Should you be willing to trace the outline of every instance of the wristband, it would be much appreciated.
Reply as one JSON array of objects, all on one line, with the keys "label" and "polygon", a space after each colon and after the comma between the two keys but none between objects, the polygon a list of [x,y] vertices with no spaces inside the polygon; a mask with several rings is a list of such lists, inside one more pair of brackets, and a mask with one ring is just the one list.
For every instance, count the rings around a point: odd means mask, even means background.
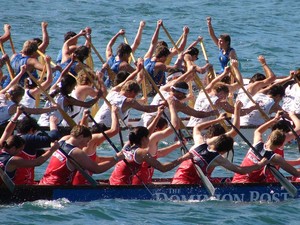
[{"label": "wristband", "polygon": [[14,120],[10,119],[9,122],[16,123],[17,123],[17,120]]}]

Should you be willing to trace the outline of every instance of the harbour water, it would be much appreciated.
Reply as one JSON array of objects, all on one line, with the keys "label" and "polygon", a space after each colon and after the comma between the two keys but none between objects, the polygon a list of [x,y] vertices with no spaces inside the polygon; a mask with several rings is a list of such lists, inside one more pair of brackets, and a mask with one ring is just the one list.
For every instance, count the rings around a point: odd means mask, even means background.
[{"label": "harbour water", "polygon": [[[136,52],[136,57],[143,57],[148,47],[158,19],[163,19],[165,26],[175,41],[181,36],[183,26],[189,26],[190,32],[187,43],[193,42],[199,35],[203,36],[209,60],[216,69],[220,68],[217,58],[218,50],[208,35],[205,17],[210,16],[217,35],[221,33],[230,33],[232,40],[232,45],[235,49],[242,64],[242,73],[245,77],[249,77],[254,73],[263,71],[257,59],[258,55],[263,55],[277,76],[288,75],[289,71],[299,67],[298,58],[299,49],[298,38],[300,28],[299,19],[299,13],[300,6],[297,1],[285,0],[279,0],[261,1],[257,0],[231,1],[222,0],[216,1],[202,0],[172,1],[168,0],[158,1],[133,0],[129,1],[120,0],[110,1],[69,0],[9,1],[0,0],[2,7],[1,24],[9,23],[12,27],[12,37],[16,50],[20,51],[25,40],[35,37],[41,37],[41,29],[40,25],[42,21],[48,22],[48,30],[50,37],[50,43],[47,52],[54,60],[62,45],[64,33],[70,30],[77,32],[89,25],[92,29],[93,43],[102,56],[105,57],[105,47],[110,38],[122,28],[126,30],[127,39],[132,43],[140,21],[145,19],[146,23],[141,44]],[[249,203],[216,201],[192,202],[164,202],[142,201],[109,200],[84,203],[72,203],[64,199],[56,201],[42,201],[14,205],[1,205],[0,210],[1,224],[106,224],[240,224],[299,224],[300,200],[290,200],[285,202],[269,203],[265,202]],[[245,143],[238,141],[235,147],[235,163],[239,164],[246,152],[247,148]],[[296,145],[292,144],[286,148],[286,158],[299,158],[299,153]],[[109,155],[115,154],[107,142],[98,149],[98,154]],[[161,161],[169,161],[180,155],[179,149]],[[170,177],[174,174],[174,170],[164,174],[155,172],[155,177]],[[228,171],[217,169],[215,175],[231,175]],[[37,178],[41,177],[45,169],[45,165],[37,169]],[[101,64],[97,57],[93,55],[95,68],[101,68]],[[172,45],[162,29],[159,37]],[[103,174],[97,175],[94,178],[108,178],[111,170]],[[200,53],[197,64],[204,65],[204,59]],[[4,46],[7,52],[12,53],[9,44],[5,42]],[[123,39],[119,38],[114,47],[114,53],[117,46]],[[167,140],[162,145],[170,143],[174,140]],[[84,39],[80,39],[78,43],[84,43]],[[116,137],[115,143],[119,142]]]}]

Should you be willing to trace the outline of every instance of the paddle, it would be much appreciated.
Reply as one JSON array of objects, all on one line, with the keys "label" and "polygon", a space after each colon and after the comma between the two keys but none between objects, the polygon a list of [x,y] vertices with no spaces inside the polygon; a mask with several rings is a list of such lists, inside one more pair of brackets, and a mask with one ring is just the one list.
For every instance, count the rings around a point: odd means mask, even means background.
[{"label": "paddle", "polygon": [[[13,68],[11,67],[10,60],[7,60],[5,61],[7,68],[8,71],[9,73],[11,81],[15,76]],[[3,55],[6,54],[6,53],[4,49],[3,43],[0,42],[0,47]]]},{"label": "paddle", "polygon": [[[201,168],[196,165],[192,159],[193,164],[198,175],[202,181],[206,189],[210,195],[210,196],[214,196],[215,194],[215,189],[212,183],[211,182],[203,172]],[[181,136],[177,131],[166,114],[167,113],[163,112],[164,117],[166,118],[169,124],[173,130],[176,136],[180,142],[185,153],[189,152],[186,146],[183,141],[183,140]]]},{"label": "paddle", "polygon": [[[144,67],[143,69],[144,73],[146,76],[146,77],[152,86],[154,90],[155,90],[158,95],[159,93],[159,95],[163,101],[166,101],[164,97],[158,88],[156,84],[148,72]],[[191,134],[190,134],[188,129],[185,126],[182,121],[181,119],[180,121],[180,127],[184,129],[185,129],[186,133],[188,134],[187,136],[191,137]]]},{"label": "paddle", "polygon": [[[289,182],[287,178],[282,175],[275,167],[269,164],[268,163],[267,168],[269,168],[271,172],[274,176],[287,191],[292,197],[296,197],[297,195],[297,189],[293,184]],[[253,151],[256,156],[261,160],[263,158],[260,153],[247,139],[232,123],[229,118],[224,118],[240,136],[247,144]]]},{"label": "paddle", "polygon": [[[212,66],[210,66],[208,72],[207,77],[209,82],[211,82],[216,76],[215,72]],[[204,58],[207,64],[208,63],[209,63],[205,47],[203,42],[201,39],[200,44]]]},{"label": "paddle", "polygon": [[[171,63],[172,59],[173,58],[168,56],[166,61],[165,62],[166,65],[169,65]],[[183,38],[184,34],[182,34],[175,44],[177,47]]]},{"label": "paddle", "polygon": [[[44,58],[45,58],[45,54],[43,53],[39,50],[37,50],[37,53]],[[76,79],[77,79],[76,76],[69,71],[68,70],[68,75],[72,76]],[[51,65],[53,65],[55,68],[57,66],[52,60],[50,61]]]},{"label": "paddle", "polygon": [[48,99],[51,103],[57,105],[57,108],[58,110],[71,128],[75,126],[76,124],[72,118],[61,108],[61,106],[56,103],[53,98],[49,95],[47,91],[44,90],[38,80],[28,71],[27,72],[32,81],[36,83],[36,85],[40,88],[43,93]]},{"label": "paddle", "polygon": [[241,82],[235,77],[235,67],[232,68],[234,68],[234,72],[233,74],[234,78],[236,81],[240,86],[247,96],[251,102],[258,106],[258,109],[262,116],[267,122],[269,119],[268,115],[264,112],[254,100],[251,95],[245,88]]},{"label": "paddle", "polygon": [[[92,83],[95,87],[96,88],[99,90],[99,89],[94,80],[86,70],[85,67],[85,65],[79,61],[78,62],[80,66],[81,67],[88,78]],[[117,116],[120,124],[125,127],[127,127],[127,126],[124,121],[120,118],[119,113]],[[121,128],[119,132],[120,141],[123,147],[124,144],[122,134]],[[111,108],[111,104],[110,103],[106,98],[105,96],[102,96],[105,102],[109,107],[110,108]]]},{"label": "paddle", "polygon": [[[105,63],[104,59],[101,56],[95,47],[90,40],[86,37],[86,40],[90,43],[91,47],[103,65]],[[111,81],[114,81],[115,77],[115,74],[109,66],[107,69],[107,70],[109,77]]]},{"label": "paddle", "polygon": [[[197,85],[200,88],[198,89],[202,89],[204,94],[205,94],[206,97],[209,102],[210,105],[213,110],[217,110],[212,101],[210,98],[210,97],[206,91],[204,86],[201,80],[198,76],[195,77],[199,79],[196,79],[194,80]],[[222,121],[220,122],[222,126],[225,130],[227,133],[228,129],[228,128],[224,122],[225,121]],[[218,111],[218,116],[220,115]]]},{"label": "paddle", "polygon": [[16,53],[12,39],[12,38],[10,35],[9,39],[11,47],[13,54],[17,54]]},{"label": "paddle", "polygon": [[[145,102],[148,102],[147,91],[146,79],[144,78],[142,81],[142,88],[143,96],[145,100]],[[132,59],[135,64],[136,62],[136,60],[132,52],[130,54]],[[128,41],[125,35],[124,36],[124,41],[127,45],[128,43]]]},{"label": "paddle", "polygon": [[14,182],[11,180],[9,176],[5,173],[1,167],[0,168],[0,176],[3,182],[12,194],[14,192],[15,186]]},{"label": "paddle", "polygon": [[[89,117],[92,121],[97,127],[101,132],[102,134],[106,139],[112,147],[116,152],[117,154],[119,151],[118,149],[108,136],[103,130],[104,129],[101,129],[100,125],[95,121],[93,117],[89,114]],[[126,165],[131,171],[132,175],[135,175],[143,185],[149,193],[153,196],[152,192],[151,192],[147,186],[139,176],[135,173],[134,172],[126,159],[123,159],[123,160]]]},{"label": "paddle", "polygon": [[294,129],[291,123],[289,122],[283,117],[285,116],[281,116],[284,121],[287,121],[287,122],[288,125],[291,131],[295,137],[297,142],[299,153],[300,151],[300,138],[296,131]]},{"label": "paddle", "polygon": [[[98,184],[95,179],[91,177],[93,176],[90,176],[72,156],[68,154],[60,147],[59,149],[62,154],[73,164],[76,169],[77,170],[82,174],[89,183],[93,186],[97,186]],[[50,139],[49,135],[38,125],[38,130],[39,130],[46,136]],[[31,118],[26,112],[23,112],[26,117]]]}]

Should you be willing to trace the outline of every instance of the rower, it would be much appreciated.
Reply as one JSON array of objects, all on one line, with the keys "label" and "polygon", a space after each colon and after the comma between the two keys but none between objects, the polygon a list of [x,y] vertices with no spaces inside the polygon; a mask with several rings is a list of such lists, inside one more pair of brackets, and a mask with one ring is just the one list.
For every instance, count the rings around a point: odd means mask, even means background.
[{"label": "rower", "polygon": [[[216,127],[216,126],[210,128],[210,131],[206,138],[201,134],[202,130],[207,128],[223,120],[226,114],[222,114],[216,119],[197,124],[193,130],[193,134],[194,144],[189,151],[189,154],[193,157],[193,161],[186,161],[181,164],[178,168],[173,178],[172,183],[175,184],[200,184],[201,182],[200,178],[197,173],[195,168],[194,163],[199,166],[205,175],[209,177],[209,179],[216,181],[220,181],[210,177],[216,166],[221,166],[231,171],[244,174],[260,168],[266,164],[266,160],[257,164],[247,167],[241,167],[234,164],[230,162],[227,158],[223,157],[228,152],[233,150],[233,137],[237,134],[234,129],[232,129],[225,133],[225,129],[220,126]],[[234,120],[234,124],[239,127],[239,119],[242,103],[238,101],[235,104]],[[211,132],[211,129],[214,129],[214,132]]]},{"label": "rower", "polygon": [[91,131],[86,127],[81,125],[77,125],[72,128],[70,135],[61,139],[59,143],[60,143],[61,148],[69,157],[62,153],[62,152],[59,148],[50,159],[50,161],[44,175],[40,181],[39,185],[61,185],[72,184],[73,178],[77,171],[74,166],[70,159],[71,156],[74,162],[75,160],[83,170],[87,170],[96,173],[102,173],[114,165],[121,160],[125,158],[122,152],[116,154],[110,162],[108,167],[103,166],[99,163],[92,160],[82,149],[87,146],[89,141],[92,139],[92,135]]},{"label": "rower", "polygon": [[[292,134],[282,130],[282,126],[277,125],[268,137],[267,141],[264,144],[263,137],[268,128],[279,122],[282,115],[282,112],[277,112],[276,116],[272,119],[266,122],[256,129],[254,133],[253,146],[263,155],[267,156],[270,162],[273,165],[280,167],[287,172],[291,174],[296,177],[300,177],[300,171],[293,167],[300,164],[300,159],[288,161],[283,158],[283,152],[281,149],[284,144],[291,140],[293,136]],[[257,171],[243,175],[239,174],[235,174],[233,178],[233,183],[265,182],[273,182],[276,180],[271,173],[269,169],[264,167]],[[257,157],[254,153],[252,149],[249,149],[241,164],[242,166],[247,165],[252,165],[258,161]],[[294,114],[290,116],[297,122],[297,131],[299,128],[299,121]]]},{"label": "rower", "polygon": [[[25,155],[23,151],[25,146],[29,144],[30,136],[34,139],[39,139],[37,136],[26,135],[22,137],[18,135],[12,135],[14,129],[16,125],[18,118],[22,113],[21,107],[18,107],[16,114],[12,117],[5,129],[2,135],[0,142],[1,147],[0,154],[0,165],[10,178],[17,184],[34,184],[34,167],[39,166],[46,162],[47,159],[57,150],[59,146],[57,141],[54,141],[50,149],[46,151],[42,155],[38,157],[34,156],[30,157],[31,156],[24,157]],[[44,144],[49,144],[50,140],[43,139],[47,142]],[[37,145],[31,143],[32,147],[37,147]],[[25,137],[28,142],[26,143],[23,137]],[[27,150],[30,147],[26,146]],[[42,137],[39,138],[42,139]]]}]

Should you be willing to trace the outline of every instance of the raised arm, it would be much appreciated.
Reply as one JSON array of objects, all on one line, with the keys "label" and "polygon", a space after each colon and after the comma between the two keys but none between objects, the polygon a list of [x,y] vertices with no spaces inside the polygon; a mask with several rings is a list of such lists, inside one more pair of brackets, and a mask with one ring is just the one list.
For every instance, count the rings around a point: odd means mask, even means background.
[{"label": "raised arm", "polygon": [[74,51],[75,49],[70,46],[72,46],[76,45],[79,37],[84,36],[86,35],[86,31],[85,30],[81,30],[79,33],[69,39],[63,44],[62,53],[62,62],[68,61],[67,60],[71,55]]},{"label": "raised arm", "polygon": [[45,53],[47,46],[48,48],[49,42],[49,37],[47,29],[48,24],[47,22],[43,22],[41,23],[42,33],[42,42],[38,47],[38,48],[41,52]]},{"label": "raised arm", "polygon": [[202,123],[198,123],[193,129],[193,137],[195,145],[198,145],[203,143],[204,141],[204,139],[202,135],[201,131],[215,124],[220,122],[225,119],[225,114],[219,114],[221,115],[217,118],[212,120],[206,121]]},{"label": "raised arm", "polygon": [[276,123],[280,118],[281,112],[277,112],[275,116],[275,117],[264,123],[260,126],[254,131],[254,138],[253,143],[255,144],[261,141],[263,141],[262,136],[263,138],[263,134],[267,131],[267,129]]},{"label": "raised arm", "polygon": [[[233,124],[239,131],[240,127],[240,111],[243,105],[241,101],[237,101],[235,102],[234,111],[234,117]],[[231,128],[226,134],[227,136],[234,137],[237,135],[237,131],[236,133],[235,129]]]},{"label": "raised arm", "polygon": [[189,28],[188,26],[184,26],[183,29],[182,39],[179,46],[176,47],[178,47],[178,51],[174,46],[170,51],[170,55],[169,53],[168,58],[170,58],[170,62],[172,58],[173,57],[179,53],[184,51],[187,41],[187,37],[189,32]]},{"label": "raised arm", "polygon": [[[50,56],[46,56],[44,57],[46,69],[47,73],[46,80],[40,84],[43,90],[47,90],[50,86],[52,82],[53,78],[52,73],[51,63],[50,65],[51,60]],[[30,93],[35,99],[41,93],[41,89],[38,87],[35,88],[31,90],[30,89]]]},{"label": "raised arm", "polygon": [[134,54],[139,45],[140,45],[142,37],[142,32],[146,24],[146,22],[144,21],[140,21],[139,27],[135,38],[133,44],[131,46],[132,50],[132,54]]},{"label": "raised arm", "polygon": [[144,59],[150,58],[152,57],[156,47],[158,40],[160,27],[163,25],[163,21],[162,20],[158,20],[157,23],[157,25],[154,33],[151,40],[150,46],[147,52],[144,57]]},{"label": "raised arm", "polygon": [[161,117],[162,114],[164,110],[164,106],[160,106],[159,108],[158,106],[157,112],[154,118],[151,122],[147,127],[148,130],[150,135],[152,135],[154,132],[156,128],[158,122]]},{"label": "raised arm", "polygon": [[214,43],[218,46],[218,39],[216,35],[215,34],[214,30],[212,26],[211,19],[211,17],[207,17],[206,19],[207,21],[208,31],[210,36]]},{"label": "raised arm", "polygon": [[8,24],[4,24],[3,30],[4,28],[4,34],[0,36],[0,43],[4,43],[5,42],[10,38],[11,32],[10,33],[11,26]]},{"label": "raised arm", "polygon": [[21,107],[17,107],[16,113],[12,116],[5,128],[5,129],[2,134],[0,141],[0,146],[3,146],[3,142],[7,140],[9,136],[11,136],[13,133],[17,123],[19,117],[22,113],[23,111]]},{"label": "raised arm", "polygon": [[12,87],[18,84],[20,80],[26,71],[27,70],[27,66],[26,65],[22,65],[20,69],[20,71],[14,78],[6,87],[1,90],[0,89],[0,94],[4,94]]},{"label": "raised arm", "polygon": [[122,29],[118,31],[119,32],[115,34],[108,43],[106,47],[106,60],[110,60],[108,59],[113,55],[113,51],[112,48],[115,43],[117,39],[120,35],[124,35],[125,34],[125,30],[123,29]]}]

